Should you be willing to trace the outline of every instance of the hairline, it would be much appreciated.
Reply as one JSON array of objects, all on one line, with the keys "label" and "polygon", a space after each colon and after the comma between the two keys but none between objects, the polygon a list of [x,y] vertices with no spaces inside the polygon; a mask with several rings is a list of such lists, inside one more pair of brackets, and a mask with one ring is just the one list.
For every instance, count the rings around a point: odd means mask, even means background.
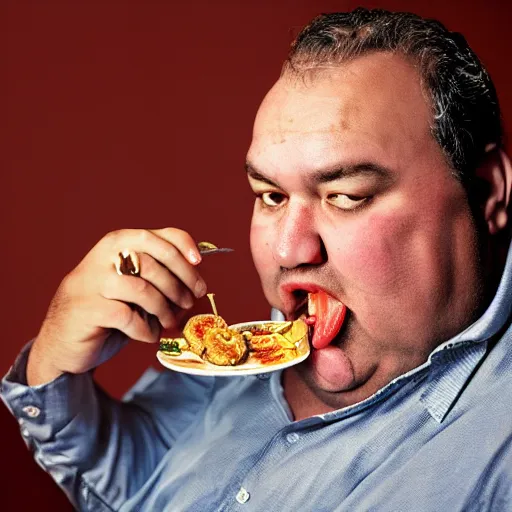
[{"label": "hairline", "polygon": [[[459,172],[455,167],[452,159],[435,135],[436,127],[436,116],[438,116],[435,105],[434,91],[427,82],[426,70],[422,70],[420,62],[420,57],[401,49],[375,48],[365,49],[358,53],[339,54],[336,58],[327,58],[323,59],[310,55],[303,51],[293,55],[293,59],[306,57],[297,67],[289,56],[285,61],[281,69],[280,79],[288,79],[293,78],[297,80],[304,79],[309,76],[314,79],[329,69],[334,69],[372,54],[385,54],[397,56],[401,58],[413,67],[419,78],[419,83],[423,97],[430,112],[429,123],[429,130],[432,138],[439,148],[446,164],[452,176],[461,183],[462,181]],[[305,81],[303,80],[303,84],[307,86]],[[301,65],[306,62],[307,66]]]}]

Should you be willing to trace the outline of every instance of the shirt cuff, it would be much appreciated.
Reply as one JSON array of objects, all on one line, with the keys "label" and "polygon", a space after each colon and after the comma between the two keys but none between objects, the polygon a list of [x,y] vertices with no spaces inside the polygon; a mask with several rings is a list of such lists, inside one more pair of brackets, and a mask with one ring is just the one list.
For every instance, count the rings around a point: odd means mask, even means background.
[{"label": "shirt cuff", "polygon": [[26,379],[26,369],[29,352],[32,346],[32,341],[24,347],[11,368],[1,381],[0,396],[7,407],[18,421],[22,429],[22,435],[27,439],[31,437],[41,442],[48,441],[60,430],[72,421],[87,405],[94,393],[94,384],[91,372],[80,374],[64,374],[52,381],[41,385],[33,386],[28,386]]}]

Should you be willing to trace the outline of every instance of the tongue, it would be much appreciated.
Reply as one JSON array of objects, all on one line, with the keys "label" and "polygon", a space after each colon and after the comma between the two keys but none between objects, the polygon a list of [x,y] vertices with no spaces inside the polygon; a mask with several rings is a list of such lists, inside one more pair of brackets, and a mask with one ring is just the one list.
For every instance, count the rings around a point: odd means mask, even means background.
[{"label": "tongue", "polygon": [[316,319],[312,341],[313,348],[322,349],[328,346],[339,331],[343,323],[346,313],[346,306],[323,291],[312,293],[309,294],[309,315],[314,315]]}]

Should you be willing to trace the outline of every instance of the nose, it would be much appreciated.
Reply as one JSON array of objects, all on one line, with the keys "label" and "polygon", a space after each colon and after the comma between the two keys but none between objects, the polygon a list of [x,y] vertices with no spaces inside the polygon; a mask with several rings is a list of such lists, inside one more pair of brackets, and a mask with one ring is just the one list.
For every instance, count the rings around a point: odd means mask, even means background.
[{"label": "nose", "polygon": [[290,204],[279,220],[278,223],[278,234],[274,249],[274,257],[276,261],[281,267],[290,269],[307,265],[317,265],[325,262],[327,258],[324,244],[315,226],[315,218],[314,213],[311,209],[304,205],[292,205]]}]

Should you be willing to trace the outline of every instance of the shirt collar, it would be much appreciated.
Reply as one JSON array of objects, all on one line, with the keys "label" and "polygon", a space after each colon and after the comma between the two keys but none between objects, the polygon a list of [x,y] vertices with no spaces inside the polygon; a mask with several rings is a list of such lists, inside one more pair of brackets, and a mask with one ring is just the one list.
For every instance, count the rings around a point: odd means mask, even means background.
[{"label": "shirt collar", "polygon": [[451,339],[443,343],[434,350],[429,357],[430,369],[426,388],[421,397],[422,402],[433,418],[440,422],[444,419],[475,369],[486,353],[488,340],[500,332],[510,319],[512,311],[512,242],[509,247],[505,268],[498,288],[494,298],[488,308],[478,320]]},{"label": "shirt collar", "polygon": [[459,345],[467,342],[476,343],[488,340],[500,331],[511,316],[512,308],[512,241],[509,248],[505,266],[502,277],[494,298],[488,308],[479,319],[463,331],[447,342],[441,345],[434,350],[432,354],[440,351],[448,344],[452,344],[454,348]]},{"label": "shirt collar", "polygon": [[[339,419],[341,412],[345,414],[367,407],[385,397],[394,389],[414,379],[424,370],[428,371],[428,375],[425,389],[420,399],[431,416],[438,422],[442,422],[458,397],[469,378],[486,353],[487,349],[487,341],[497,334],[510,319],[512,311],[512,241],[509,248],[505,267],[496,294],[490,305],[480,318],[471,325],[449,340],[436,347],[424,364],[398,377],[373,395],[362,402],[346,408],[341,411],[335,411],[321,416],[325,419]],[[284,315],[276,309],[272,309],[271,320],[284,320]],[[276,381],[279,382],[281,372],[276,372]]]}]

